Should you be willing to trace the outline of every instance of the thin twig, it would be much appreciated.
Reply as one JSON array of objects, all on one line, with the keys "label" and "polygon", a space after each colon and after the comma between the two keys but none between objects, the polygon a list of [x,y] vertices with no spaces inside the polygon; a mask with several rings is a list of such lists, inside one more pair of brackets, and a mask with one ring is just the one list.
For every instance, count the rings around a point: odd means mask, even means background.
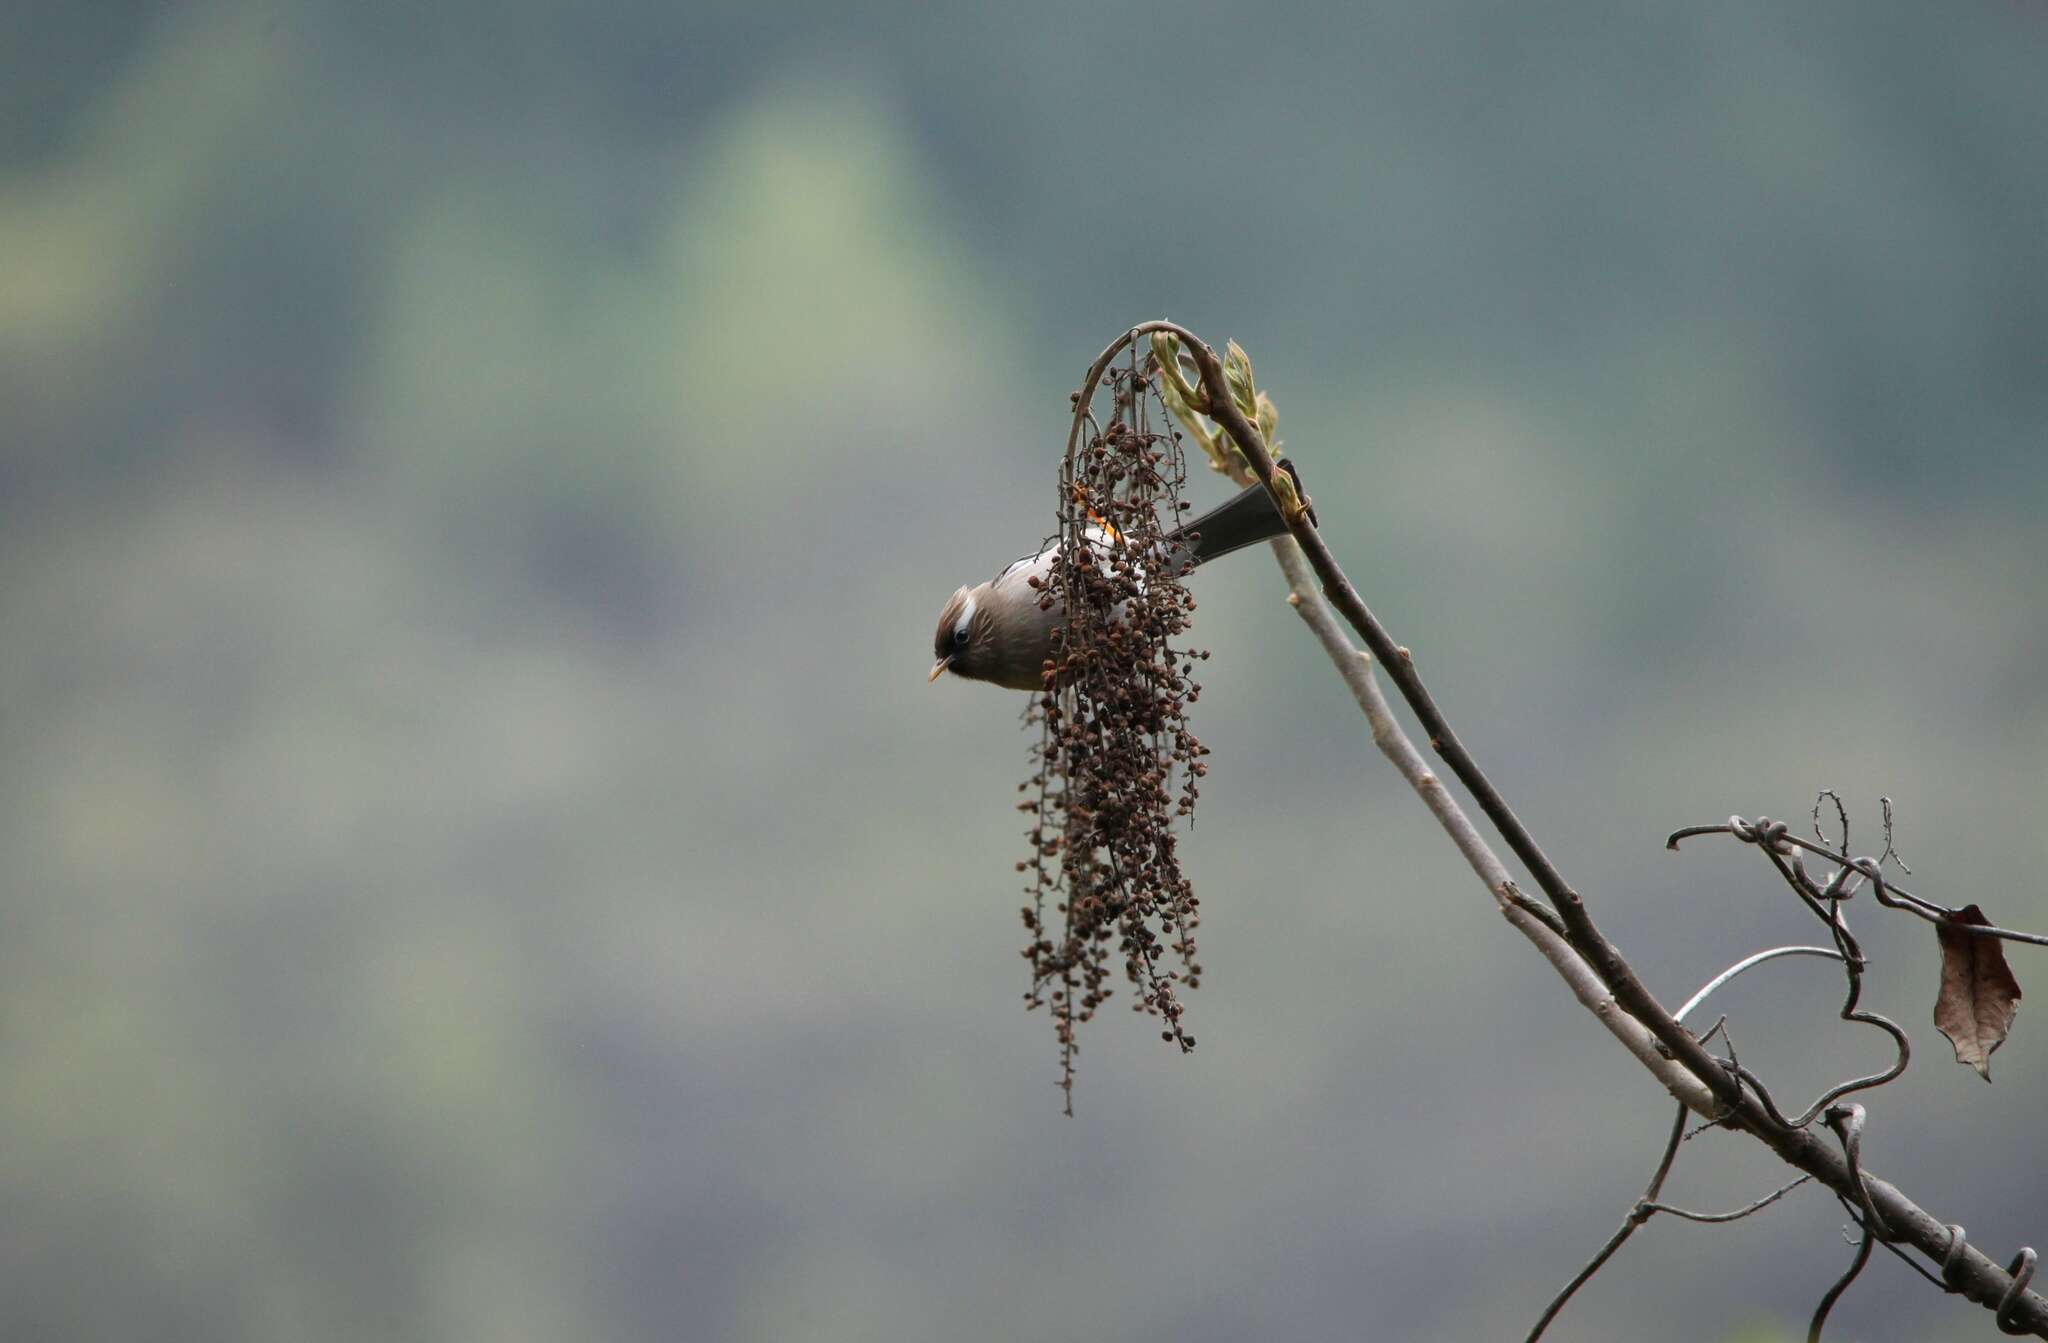
[{"label": "thin twig", "polygon": [[[1814,1177],[1806,1174],[1740,1209],[1725,1213],[1701,1213],[1656,1201],[1672,1166],[1680,1143],[1686,1138],[1685,1123],[1689,1110],[1681,1103],[1663,1157],[1646,1191],[1607,1242],[1551,1302],[1526,1340],[1535,1343],[1574,1294],[1602,1268],[1629,1237],[1653,1215],[1662,1211],[1693,1222],[1716,1224],[1737,1221],[1770,1206]],[[1770,960],[1793,955],[1812,955],[1842,959],[1842,954],[1834,949],[1795,946],[1774,948],[1740,961],[1707,983],[1676,1014],[1682,1019],[1715,991],[1745,971]],[[1702,1047],[1725,1028],[1725,1015],[1707,1032],[1698,1037]],[[1733,1063],[1732,1040],[1728,1045]]]},{"label": "thin twig", "polygon": [[1843,852],[1848,852],[1850,827],[1846,807],[1839,793],[1830,788],[1822,790],[1816,797],[1811,813],[1816,840],[1826,843],[1826,836],[1823,830],[1820,815],[1822,802],[1832,800],[1838,816],[1841,836],[1840,847]]},{"label": "thin twig", "polygon": [[1705,1214],[1662,1203],[1652,1205],[1652,1211],[1667,1213],[1695,1223],[1720,1224],[1737,1221],[1764,1209],[1813,1179],[1811,1175],[1802,1175],[1775,1191],[1741,1208],[1725,1213]]},{"label": "thin twig", "polygon": [[[1959,912],[1907,891],[1883,878],[1880,860],[1863,857],[1852,857],[1789,833],[1772,833],[1771,844],[1783,844],[1810,852],[1842,865],[1871,883],[1874,896],[1887,907],[1903,909],[1926,921],[1975,936],[2048,946],[2048,934],[2034,933],[1991,925],[1959,922],[1954,917]],[[1758,829],[1739,817],[1732,817],[1725,823],[1683,827],[1667,836],[1666,847],[1676,850],[1684,839],[1706,835],[1729,834],[1748,843],[1759,844],[1775,856],[1774,847],[1762,844]]]},{"label": "thin twig", "polygon": [[1674,1015],[1681,1021],[1700,1005],[1708,996],[1745,971],[1773,959],[1792,956],[1815,956],[1842,959],[1842,954],[1834,949],[1811,946],[1781,946],[1757,953],[1736,963],[1711,980],[1693,995]]},{"label": "thin twig", "polygon": [[1682,1103],[1677,1109],[1671,1132],[1661,1158],[1642,1196],[1632,1207],[1627,1217],[1603,1246],[1593,1257],[1553,1299],[1526,1338],[1524,1343],[1536,1343],[1557,1315],[1584,1283],[1591,1279],[1622,1245],[1660,1206],[1655,1202],[1675,1160],[1689,1110]]}]

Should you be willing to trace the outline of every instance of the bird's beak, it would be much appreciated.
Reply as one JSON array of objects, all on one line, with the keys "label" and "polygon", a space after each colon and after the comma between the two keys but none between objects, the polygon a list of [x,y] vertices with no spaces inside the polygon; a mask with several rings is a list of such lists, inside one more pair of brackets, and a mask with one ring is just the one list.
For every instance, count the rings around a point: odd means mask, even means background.
[{"label": "bird's beak", "polygon": [[947,670],[953,660],[951,654],[935,662],[928,675],[928,683],[934,681]]}]

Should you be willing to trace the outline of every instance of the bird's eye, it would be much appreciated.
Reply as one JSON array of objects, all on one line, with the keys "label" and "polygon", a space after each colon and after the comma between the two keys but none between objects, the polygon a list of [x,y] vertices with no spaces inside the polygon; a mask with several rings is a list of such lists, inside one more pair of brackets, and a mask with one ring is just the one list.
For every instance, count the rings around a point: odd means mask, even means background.
[{"label": "bird's eye", "polygon": [[969,642],[969,631],[966,625],[957,626],[952,637],[955,645],[964,647]]}]

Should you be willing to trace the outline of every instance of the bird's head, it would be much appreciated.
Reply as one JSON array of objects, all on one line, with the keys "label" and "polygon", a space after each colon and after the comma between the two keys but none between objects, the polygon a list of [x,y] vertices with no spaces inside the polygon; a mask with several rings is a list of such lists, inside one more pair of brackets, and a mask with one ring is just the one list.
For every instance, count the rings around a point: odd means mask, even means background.
[{"label": "bird's head", "polygon": [[987,583],[972,589],[958,588],[942,609],[934,639],[935,662],[927,680],[934,680],[945,671],[970,679],[989,679],[993,672],[991,635],[993,615]]}]

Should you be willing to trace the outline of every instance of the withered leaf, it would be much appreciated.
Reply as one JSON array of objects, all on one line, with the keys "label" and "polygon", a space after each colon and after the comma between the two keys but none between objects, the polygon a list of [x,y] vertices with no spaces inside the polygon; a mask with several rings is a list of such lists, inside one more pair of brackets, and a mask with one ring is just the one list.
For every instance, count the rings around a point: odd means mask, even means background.
[{"label": "withered leaf", "polygon": [[[1999,939],[1974,935],[1944,923],[1936,927],[1942,955],[1941,984],[1933,1015],[1935,1025],[1951,1042],[1958,1062],[1972,1067],[1989,1082],[1989,1056],[2007,1039],[2022,993],[2009,968]],[[1991,923],[1973,903],[1952,916],[1955,923],[1985,925]]]}]

